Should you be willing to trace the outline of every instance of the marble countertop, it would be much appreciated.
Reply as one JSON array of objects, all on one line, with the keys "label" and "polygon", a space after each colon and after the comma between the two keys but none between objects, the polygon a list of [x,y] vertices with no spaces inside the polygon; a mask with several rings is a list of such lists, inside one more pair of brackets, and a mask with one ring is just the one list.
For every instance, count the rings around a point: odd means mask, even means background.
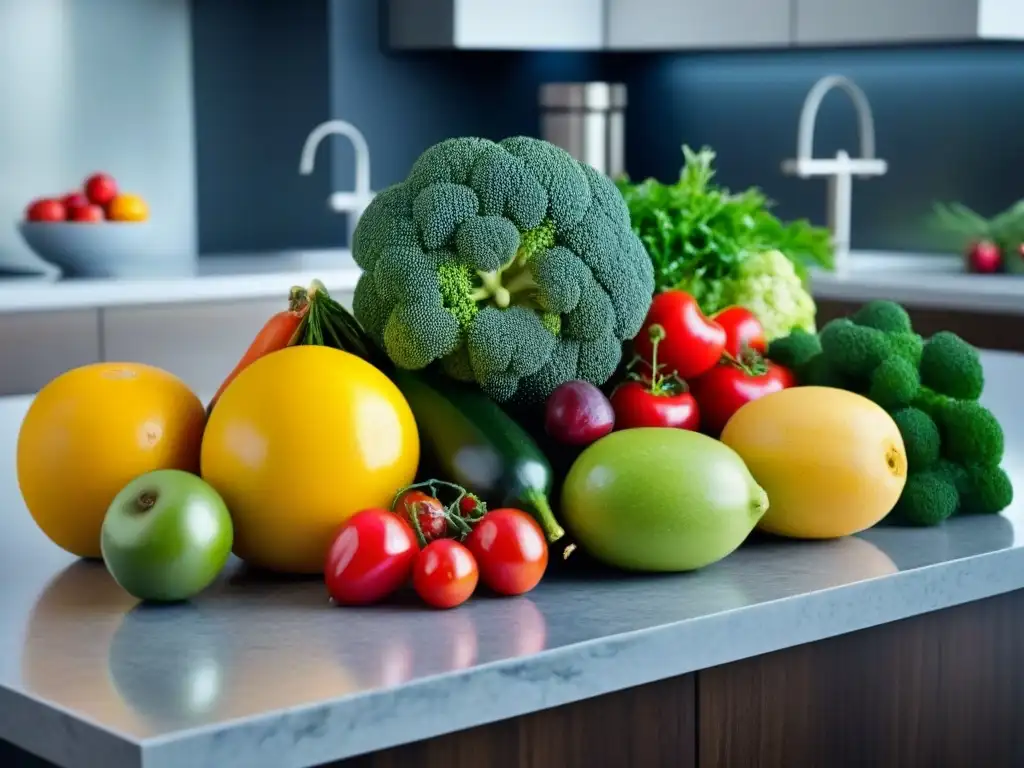
[{"label": "marble countertop", "polygon": [[[356,610],[332,607],[319,580],[267,580],[234,563],[219,583],[187,606],[141,607],[114,584],[100,564],[76,561],[50,544],[35,527],[19,498],[13,473],[16,433],[29,399],[0,400],[0,512],[5,518],[0,557],[0,737],[62,766],[102,765],[123,768],[302,768],[490,722],[975,600],[1024,587],[1024,492],[1002,516],[955,519],[933,530],[878,527],[861,535],[831,542],[751,542],[718,564],[697,573],[656,577],[585,574],[551,576],[533,593],[517,599],[476,599],[455,611],[435,612],[413,603]],[[984,359],[989,383],[984,399],[1008,428],[1006,466],[1018,487],[1024,489],[1024,430],[1017,389],[1024,370],[1024,356],[986,352]]]},{"label": "marble countertop", "polygon": [[889,299],[914,307],[1011,314],[1024,314],[1024,275],[1005,274],[995,275],[965,274],[962,259],[956,255],[895,253],[856,251],[850,255],[849,268],[844,272],[813,272],[811,284],[814,298],[858,302],[876,299]]},{"label": "marble countertop", "polygon": [[224,300],[228,301],[286,296],[290,286],[307,285],[314,279],[320,279],[330,291],[353,291],[360,272],[347,249],[321,251],[299,251],[274,254],[241,254],[203,257],[176,272],[148,279],[90,279],[58,280],[52,276],[8,278],[0,280],[0,316],[4,313],[101,308],[120,306],[147,306]]},{"label": "marble countertop", "polygon": [[[336,250],[203,256],[180,273],[145,279],[56,280],[53,276],[0,279],[0,315],[7,313],[236,300],[282,296],[293,284],[308,284],[313,278],[321,279],[330,291],[353,291],[360,272],[347,249]],[[844,273],[814,272],[811,289],[816,298],[861,302],[876,298],[888,298],[912,306],[1024,314],[1024,275],[966,275],[961,261],[957,256],[856,251],[851,254],[849,269]]]}]

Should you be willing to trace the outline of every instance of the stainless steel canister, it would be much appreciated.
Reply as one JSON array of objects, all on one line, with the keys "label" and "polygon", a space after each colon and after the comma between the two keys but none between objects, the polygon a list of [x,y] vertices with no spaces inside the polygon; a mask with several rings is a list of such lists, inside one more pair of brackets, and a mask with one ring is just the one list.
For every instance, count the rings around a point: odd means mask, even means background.
[{"label": "stainless steel canister", "polygon": [[625,109],[627,102],[626,88],[624,84],[602,82],[550,83],[541,85],[539,98],[541,110],[541,137],[566,150],[575,158],[614,178],[625,173]]}]

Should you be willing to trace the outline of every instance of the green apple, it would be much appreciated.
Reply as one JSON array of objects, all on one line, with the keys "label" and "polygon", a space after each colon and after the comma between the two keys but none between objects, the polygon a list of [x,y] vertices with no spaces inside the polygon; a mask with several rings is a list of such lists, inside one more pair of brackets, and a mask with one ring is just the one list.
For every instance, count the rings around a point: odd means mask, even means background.
[{"label": "green apple", "polygon": [[187,600],[206,588],[221,572],[231,552],[233,540],[233,526],[227,507],[217,491],[197,476],[180,470],[166,469],[147,473],[133,480],[116,495],[105,516],[101,536],[101,549],[104,562],[114,579],[130,594],[145,601],[171,602]]}]

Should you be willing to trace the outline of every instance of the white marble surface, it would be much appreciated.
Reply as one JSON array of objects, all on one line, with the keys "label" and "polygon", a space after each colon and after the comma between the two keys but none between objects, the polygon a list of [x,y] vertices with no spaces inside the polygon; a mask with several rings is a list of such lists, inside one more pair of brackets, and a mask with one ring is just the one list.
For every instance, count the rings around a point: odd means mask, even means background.
[{"label": "white marble surface", "polygon": [[875,299],[890,299],[912,307],[956,309],[965,311],[1024,314],[1024,275],[975,275],[965,273],[962,260],[956,255],[862,252],[851,253],[849,269],[844,273],[814,272],[812,279],[812,292],[815,298],[859,302]]},{"label": "white marble surface", "polygon": [[0,400],[0,511],[4,524],[0,555],[0,737],[62,766],[114,766],[126,768],[302,768],[426,738],[1024,588],[1024,422],[1018,401],[1024,356],[986,352],[986,401],[1007,428],[1006,466],[1018,489],[1018,500],[1001,516],[960,518],[933,529],[880,528],[832,542],[753,542],[714,566],[694,574],[648,577],[589,572],[551,576],[534,592],[520,599],[477,599],[451,612],[422,609],[415,601],[360,610],[331,607],[320,581],[266,580],[233,565],[219,583],[188,606],[141,608],[112,582],[101,565],[79,562],[57,549],[35,528],[19,497],[13,474],[15,437],[28,398]]},{"label": "white marble surface", "polygon": [[320,279],[330,291],[352,291],[360,273],[347,249],[272,254],[245,254],[204,257],[183,270],[179,276],[132,280],[99,279],[91,280],[57,280],[53,276],[0,279],[0,314],[42,311],[181,304],[197,302],[226,301],[285,296],[292,285],[307,285],[314,279]]}]

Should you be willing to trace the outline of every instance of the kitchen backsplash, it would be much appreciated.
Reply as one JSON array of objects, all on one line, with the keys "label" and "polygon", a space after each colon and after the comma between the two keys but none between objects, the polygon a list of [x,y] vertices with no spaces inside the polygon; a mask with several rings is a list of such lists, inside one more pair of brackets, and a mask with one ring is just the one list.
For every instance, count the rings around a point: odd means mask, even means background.
[{"label": "kitchen backsplash", "polygon": [[152,226],[167,251],[190,256],[196,248],[196,219],[190,9],[188,0],[0,0],[0,222],[0,254],[5,262],[35,263],[11,224],[20,217],[31,197],[66,193],[93,171],[104,170],[114,174],[126,189],[144,195],[153,210]]},{"label": "kitchen backsplash", "polygon": [[[325,207],[329,191],[353,186],[353,152],[340,139],[323,148],[313,177],[298,176],[298,159],[303,140],[314,124],[334,116],[351,121],[366,134],[371,150],[372,185],[377,190],[401,178],[422,148],[453,133],[492,136],[537,132],[537,87],[551,80],[614,79],[628,85],[627,166],[633,176],[673,177],[679,169],[682,142],[711,145],[718,151],[720,179],[729,186],[760,185],[777,201],[781,215],[825,221],[826,182],[784,177],[779,165],[795,151],[797,118],[806,92],[821,75],[837,72],[851,77],[866,90],[876,117],[878,154],[890,163],[887,177],[854,183],[853,243],[856,248],[918,250],[933,246],[921,223],[934,199],[958,199],[989,214],[1024,195],[1010,158],[1024,155],[1024,45],[888,50],[852,50],[676,55],[478,52],[392,53],[382,51],[378,0],[306,0],[300,3],[228,3],[221,0],[194,0],[200,242],[204,251],[343,245],[345,222]],[[819,115],[815,152],[830,155],[840,148],[857,149],[853,108],[840,92],[828,96]]]}]

